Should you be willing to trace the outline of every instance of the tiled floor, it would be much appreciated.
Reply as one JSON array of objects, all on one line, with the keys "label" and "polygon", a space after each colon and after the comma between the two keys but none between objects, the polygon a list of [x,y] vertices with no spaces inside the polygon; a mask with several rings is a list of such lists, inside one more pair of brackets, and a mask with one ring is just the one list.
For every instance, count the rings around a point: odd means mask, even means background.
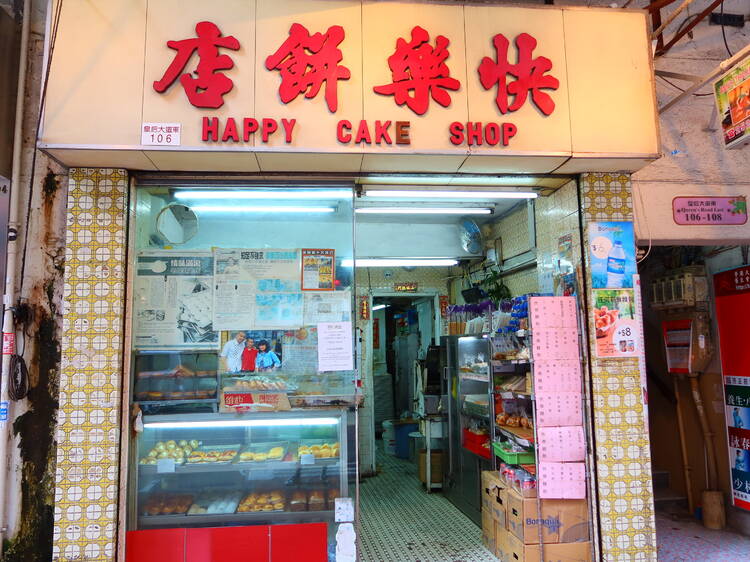
[{"label": "tiled floor", "polygon": [[496,558],[482,546],[480,529],[439,493],[427,494],[418,479],[415,464],[384,454],[378,451],[378,463],[383,471],[377,476],[363,480],[360,488],[361,524],[361,561],[366,562],[497,562]]},{"label": "tiled floor", "polygon": [[658,558],[659,562],[673,562],[690,561],[731,562],[750,561],[750,538],[738,534],[728,530],[720,531],[715,531],[707,529],[697,522],[692,520],[673,520],[669,516],[657,513],[657,530]]}]

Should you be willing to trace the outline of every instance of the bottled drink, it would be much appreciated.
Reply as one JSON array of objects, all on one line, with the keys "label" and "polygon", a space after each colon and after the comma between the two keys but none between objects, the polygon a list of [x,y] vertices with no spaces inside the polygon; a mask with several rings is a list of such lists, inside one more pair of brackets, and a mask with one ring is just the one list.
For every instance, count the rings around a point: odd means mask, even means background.
[{"label": "bottled drink", "polygon": [[608,255],[607,264],[607,288],[622,288],[624,280],[625,274],[626,255],[621,242],[616,240]]}]

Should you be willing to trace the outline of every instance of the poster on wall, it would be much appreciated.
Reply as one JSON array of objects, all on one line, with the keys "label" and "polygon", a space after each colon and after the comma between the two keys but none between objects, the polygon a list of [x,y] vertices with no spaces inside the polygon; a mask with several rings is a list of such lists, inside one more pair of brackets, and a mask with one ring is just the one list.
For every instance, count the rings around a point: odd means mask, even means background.
[{"label": "poster on wall", "polygon": [[335,250],[331,249],[301,249],[302,274],[301,279],[301,287],[303,291],[334,291],[335,269]]},{"label": "poster on wall", "polygon": [[290,329],[302,327],[303,322],[303,298],[300,280],[300,251],[295,249],[214,249],[214,311],[213,322],[216,330],[267,329]]},{"label": "poster on wall", "polygon": [[748,140],[750,121],[750,61],[745,60],[732,68],[714,82],[714,89],[716,106],[722,129],[724,144],[725,148],[734,148],[745,144]]},{"label": "poster on wall", "polygon": [[733,504],[750,512],[750,353],[747,353],[747,343],[750,338],[750,329],[747,322],[747,312],[750,308],[750,265],[714,274],[713,278],[721,364],[724,386],[725,406],[728,434],[729,456],[733,493]]},{"label": "poster on wall", "polygon": [[218,343],[218,334],[214,331],[212,307],[213,303],[213,255],[209,252],[191,252],[179,253],[158,251],[140,253],[136,259],[136,273],[134,283],[134,340],[136,348],[155,347],[198,347],[215,348]]},{"label": "poster on wall", "polygon": [[609,289],[632,288],[632,278],[637,272],[635,258],[636,254],[633,227],[633,223],[628,221],[619,221],[615,222],[592,222],[588,228],[590,269],[592,278],[592,289]]},{"label": "poster on wall", "polygon": [[637,357],[640,351],[641,344],[639,320],[636,314],[635,295],[633,289],[595,289],[593,292],[594,316],[596,339],[596,356],[600,358],[614,358]]},{"label": "poster on wall", "polygon": [[318,343],[317,326],[305,326],[297,330],[288,331],[284,332],[282,340],[284,352],[283,363],[283,370],[298,375],[316,375],[318,372]]},{"label": "poster on wall", "polygon": [[243,330],[221,331],[219,358],[220,370],[227,373],[239,373],[268,372],[282,369],[286,354],[282,344],[284,332],[271,330],[258,330],[249,329]]},{"label": "poster on wall", "polygon": [[573,233],[568,233],[558,238],[558,248],[557,255],[554,266],[553,281],[553,294],[556,296],[575,296],[577,293],[577,280],[575,267]]},{"label": "poster on wall", "polygon": [[334,322],[351,321],[352,297],[351,291],[348,290],[344,291],[320,292],[304,293],[304,325],[314,325],[323,322]]}]

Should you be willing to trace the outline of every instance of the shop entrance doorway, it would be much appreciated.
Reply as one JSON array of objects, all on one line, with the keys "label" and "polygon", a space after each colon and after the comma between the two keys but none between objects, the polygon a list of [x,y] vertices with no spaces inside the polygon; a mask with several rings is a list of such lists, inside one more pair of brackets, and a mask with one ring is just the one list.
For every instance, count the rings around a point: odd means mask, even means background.
[{"label": "shop entrance doorway", "polygon": [[670,562],[689,558],[703,560],[744,559],[750,545],[750,518],[745,510],[732,505],[732,496],[743,474],[750,474],[746,458],[747,452],[728,443],[728,436],[740,434],[748,424],[742,418],[750,420],[744,407],[732,406],[732,386],[725,386],[725,373],[720,356],[722,329],[743,330],[742,323],[733,322],[731,326],[722,326],[717,314],[715,274],[737,268],[748,262],[747,253],[737,246],[662,246],[653,248],[639,266],[642,287],[650,436],[659,559]]},{"label": "shop entrance doorway", "polygon": [[[366,320],[358,309],[361,332],[364,402],[359,410],[359,456],[362,479],[359,489],[360,520],[359,551],[363,560],[468,560],[484,562],[497,560],[495,547],[482,542],[481,518],[466,514],[479,511],[481,491],[479,466],[491,471],[492,461],[474,456],[475,486],[448,494],[443,489],[449,458],[449,384],[443,375],[448,370],[448,306],[504,298],[497,292],[505,280],[516,283],[512,289],[519,295],[537,291],[535,218],[534,193],[508,190],[505,198],[495,192],[483,197],[481,189],[440,198],[440,191],[399,191],[390,188],[387,196],[368,191],[355,201],[355,282],[359,307],[365,299]],[[455,416],[456,435],[475,430],[479,439],[488,437],[489,413],[485,419]],[[505,257],[513,268],[506,276],[499,275]],[[463,442],[455,442],[455,453],[460,454]],[[507,254],[499,257],[503,237]],[[481,338],[482,326],[475,323],[477,337]],[[570,221],[577,234],[578,220]],[[467,503],[457,497],[466,494]],[[484,386],[486,398],[489,379]]]}]

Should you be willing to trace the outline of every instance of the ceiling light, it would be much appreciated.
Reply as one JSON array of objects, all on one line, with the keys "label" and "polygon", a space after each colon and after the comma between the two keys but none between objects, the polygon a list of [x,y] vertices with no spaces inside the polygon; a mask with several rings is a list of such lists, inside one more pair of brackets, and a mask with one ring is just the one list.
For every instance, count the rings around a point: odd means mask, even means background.
[{"label": "ceiling light", "polygon": [[374,311],[381,310],[386,308],[390,305],[384,304],[381,304],[373,306],[371,310]]},{"label": "ceiling light", "polygon": [[191,190],[175,191],[174,198],[181,200],[210,200],[255,199],[269,200],[288,199],[298,200],[303,199],[319,200],[324,199],[344,199],[353,197],[353,191],[346,189],[284,189],[262,190]]},{"label": "ceiling light", "polygon": [[442,199],[478,199],[482,200],[497,199],[533,199],[538,197],[538,193],[532,192],[510,191],[440,191],[412,190],[369,190],[364,194],[368,197],[411,198]]},{"label": "ceiling light", "polygon": [[397,207],[363,207],[355,209],[356,214],[440,214],[445,215],[449,214],[462,215],[485,215],[492,214],[492,209],[488,208],[472,207]]},{"label": "ceiling light", "polygon": [[190,208],[198,213],[203,212],[240,213],[246,212],[251,213],[332,213],[336,211],[336,207],[308,206],[292,206],[270,205],[249,206],[241,205],[197,205]]},{"label": "ceiling light", "polygon": [[222,420],[200,421],[148,422],[144,423],[144,428],[154,429],[208,428],[227,427],[264,427],[287,426],[314,426],[337,425],[339,421],[337,418],[329,417],[315,418],[248,419],[234,420]]},{"label": "ceiling light", "polygon": [[354,260],[348,259],[342,260],[342,267],[352,267],[353,263],[358,267],[418,267],[422,266],[443,267],[448,267],[458,265],[458,260],[450,258],[363,258]]},{"label": "ceiling light", "polygon": [[357,181],[362,185],[447,185],[456,186],[460,185],[475,186],[534,186],[542,179],[531,176],[492,176],[464,174],[458,174],[434,175],[379,175],[375,174],[359,177]]}]

